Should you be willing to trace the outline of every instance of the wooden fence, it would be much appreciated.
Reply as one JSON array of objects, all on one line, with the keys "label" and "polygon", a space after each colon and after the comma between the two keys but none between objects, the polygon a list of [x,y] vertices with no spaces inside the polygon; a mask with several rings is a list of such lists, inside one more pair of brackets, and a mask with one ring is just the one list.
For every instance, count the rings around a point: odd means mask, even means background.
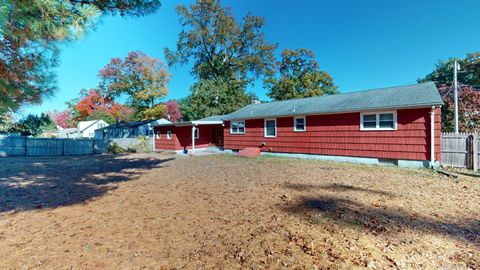
[{"label": "wooden fence", "polygon": [[452,133],[442,133],[441,144],[441,162],[443,166],[447,166],[464,168],[476,170],[480,169],[480,138],[479,134],[459,133],[458,134]]},{"label": "wooden fence", "polygon": [[104,140],[92,139],[68,139],[46,138],[34,138],[15,136],[9,137],[0,137],[0,156],[52,156],[75,155],[86,155],[103,153],[106,147],[106,143]]}]

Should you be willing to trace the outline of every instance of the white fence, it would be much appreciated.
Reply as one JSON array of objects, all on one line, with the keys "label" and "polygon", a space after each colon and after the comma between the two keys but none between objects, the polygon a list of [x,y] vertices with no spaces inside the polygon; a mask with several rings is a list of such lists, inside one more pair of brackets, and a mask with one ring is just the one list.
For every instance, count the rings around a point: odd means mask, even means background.
[{"label": "white fence", "polygon": [[105,140],[91,139],[68,139],[46,138],[11,137],[0,137],[0,156],[51,156],[74,155],[84,155],[104,153],[106,146]]},{"label": "white fence", "polygon": [[442,165],[447,166],[464,168],[476,170],[480,169],[480,137],[478,134],[460,133],[457,134],[453,133],[442,133],[441,144],[441,161]]}]

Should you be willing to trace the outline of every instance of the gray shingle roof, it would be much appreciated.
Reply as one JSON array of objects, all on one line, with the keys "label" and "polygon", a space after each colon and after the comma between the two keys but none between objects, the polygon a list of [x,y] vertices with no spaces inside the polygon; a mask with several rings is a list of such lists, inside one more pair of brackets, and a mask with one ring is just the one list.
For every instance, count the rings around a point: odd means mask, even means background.
[{"label": "gray shingle roof", "polygon": [[197,120],[198,121],[221,121],[227,116],[225,115],[214,115],[212,116],[211,116]]},{"label": "gray shingle roof", "polygon": [[437,88],[433,82],[429,82],[419,84],[378,89],[325,96],[296,99],[249,105],[225,116],[223,120],[228,120],[285,116],[329,113],[346,112],[352,112],[383,109],[392,109],[418,107],[436,106],[443,105],[443,102]]},{"label": "gray shingle roof", "polygon": [[133,122],[119,123],[113,124],[100,129],[100,130],[115,129],[127,129],[136,128],[145,124],[146,124],[160,120],[158,119],[151,119],[149,120],[145,120]]}]

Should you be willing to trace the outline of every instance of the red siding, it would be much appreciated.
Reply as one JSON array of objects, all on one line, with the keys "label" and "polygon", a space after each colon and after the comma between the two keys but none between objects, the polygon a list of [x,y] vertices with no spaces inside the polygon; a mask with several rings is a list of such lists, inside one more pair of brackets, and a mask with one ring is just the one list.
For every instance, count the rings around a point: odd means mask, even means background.
[{"label": "red siding", "polygon": [[[191,136],[192,126],[179,127],[171,126],[160,126],[154,128],[156,134],[159,131],[161,135],[159,139],[155,134],[155,149],[158,150],[178,150],[191,149],[192,134]],[[211,131],[212,127],[217,127],[214,125],[202,125],[197,127],[199,130],[199,137],[195,141],[195,148],[205,148],[211,145]],[[167,131],[172,131],[172,139],[167,139]]]},{"label": "red siding", "polygon": [[[277,138],[264,138],[264,119],[258,119],[246,120],[246,133],[242,135],[229,134],[230,123],[226,122],[224,130],[224,148],[229,149],[242,149],[246,147],[257,147],[265,143],[263,150],[275,152],[315,154],[340,156],[369,157],[392,159],[419,160],[430,160],[430,108],[420,109],[397,110],[397,131],[360,131],[360,113],[352,113],[325,115],[314,115],[306,117],[306,132],[293,132],[293,117],[287,117],[277,118]],[[440,159],[440,109],[436,109],[435,122],[435,142],[436,160]]]}]

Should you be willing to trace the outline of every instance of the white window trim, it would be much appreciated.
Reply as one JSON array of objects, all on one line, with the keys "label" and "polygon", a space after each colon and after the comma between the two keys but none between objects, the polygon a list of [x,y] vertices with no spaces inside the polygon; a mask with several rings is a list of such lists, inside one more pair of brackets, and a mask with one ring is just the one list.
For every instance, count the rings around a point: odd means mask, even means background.
[{"label": "white window trim", "polygon": [[[195,139],[199,139],[200,135],[199,137],[199,129],[200,128],[196,127],[194,133],[195,136],[194,137]],[[196,135],[195,133],[196,130]]]},{"label": "white window trim", "polygon": [[[230,126],[230,134],[238,135],[241,134],[245,134],[246,132],[246,121],[244,120],[234,120],[236,121],[231,121]],[[243,122],[244,126],[244,131],[242,132],[233,132],[233,122]]]},{"label": "white window trim", "polygon": [[155,134],[156,139],[161,139],[161,132],[160,131],[156,131]]},{"label": "white window trim", "polygon": [[[276,138],[277,136],[277,119],[275,118],[272,118],[268,119],[264,119],[264,137],[267,138]],[[267,129],[266,125],[267,121],[275,121],[275,126],[274,128],[275,132],[275,136],[267,136]]]},{"label": "white window trim", "polygon": [[[297,116],[293,117],[293,131],[296,132],[306,132],[307,128],[306,117],[304,116]],[[303,119],[304,121],[304,129],[302,130],[297,130],[296,125],[296,119]]]},{"label": "white window trim", "polygon": [[[370,112],[364,112],[360,113],[360,130],[363,131],[390,131],[397,130],[397,111],[374,111]],[[379,115],[382,114],[389,114],[389,113],[393,114],[393,121],[394,127],[392,128],[380,128],[379,125],[380,119]],[[376,127],[374,128],[364,128],[363,123],[364,115],[376,115]]]},{"label": "white window trim", "polygon": [[169,131],[167,131],[166,136],[168,140],[172,139],[172,133],[169,129]]}]

